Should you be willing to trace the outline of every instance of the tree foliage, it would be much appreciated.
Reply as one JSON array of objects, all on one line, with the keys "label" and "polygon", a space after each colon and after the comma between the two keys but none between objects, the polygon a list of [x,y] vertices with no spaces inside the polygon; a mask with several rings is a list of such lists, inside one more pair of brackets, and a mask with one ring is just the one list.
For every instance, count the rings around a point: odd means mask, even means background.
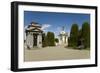
[{"label": "tree foliage", "polygon": [[46,39],[47,37],[47,42],[48,46],[55,46],[55,37],[53,32],[49,32],[48,31],[47,35]]},{"label": "tree foliage", "polygon": [[42,44],[43,47],[50,46],[55,46],[55,36],[53,32],[47,32],[47,35],[43,34],[43,46]]},{"label": "tree foliage", "polygon": [[59,42],[58,38],[55,38],[55,42],[58,43]]},{"label": "tree foliage", "polygon": [[69,42],[69,46],[74,47],[76,47],[78,44],[78,25],[77,24],[73,24],[71,28],[70,36],[68,40]]},{"label": "tree foliage", "polygon": [[45,33],[43,33],[42,38],[42,46],[45,47],[47,46],[47,42]]},{"label": "tree foliage", "polygon": [[83,44],[86,48],[89,47],[90,47],[90,27],[88,22],[84,22],[82,26],[82,34]]},{"label": "tree foliage", "polygon": [[88,22],[84,22],[82,25],[81,29],[79,31],[78,26],[77,24],[73,24],[71,28],[70,37],[68,39],[68,46],[73,47],[77,47],[81,45],[82,45],[86,48],[90,48],[90,26]]}]

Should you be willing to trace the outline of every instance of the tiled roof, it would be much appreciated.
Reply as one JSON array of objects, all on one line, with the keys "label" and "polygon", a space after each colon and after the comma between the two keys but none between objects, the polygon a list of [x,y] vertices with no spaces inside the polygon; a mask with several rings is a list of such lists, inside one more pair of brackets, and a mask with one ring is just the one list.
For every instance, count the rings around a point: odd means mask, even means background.
[{"label": "tiled roof", "polygon": [[27,25],[29,26],[25,29],[28,31],[36,31],[34,30],[42,31],[41,28],[41,27],[38,23],[34,22],[31,22],[31,25]]}]

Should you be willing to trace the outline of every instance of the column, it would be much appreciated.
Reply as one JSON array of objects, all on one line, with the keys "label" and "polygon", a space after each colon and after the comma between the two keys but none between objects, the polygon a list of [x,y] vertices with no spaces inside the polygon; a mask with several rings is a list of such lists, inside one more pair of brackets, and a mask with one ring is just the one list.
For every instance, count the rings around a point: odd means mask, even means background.
[{"label": "column", "polygon": [[40,49],[42,46],[42,34],[39,34],[37,37],[37,45]]}]

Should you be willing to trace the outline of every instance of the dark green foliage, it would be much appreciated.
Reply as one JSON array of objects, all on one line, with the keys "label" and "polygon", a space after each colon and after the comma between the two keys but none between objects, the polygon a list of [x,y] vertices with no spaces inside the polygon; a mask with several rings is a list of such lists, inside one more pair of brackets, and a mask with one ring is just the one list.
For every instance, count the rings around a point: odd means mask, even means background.
[{"label": "dark green foliage", "polygon": [[42,38],[42,46],[45,47],[47,46],[47,42],[45,33],[43,33]]},{"label": "dark green foliage", "polygon": [[82,45],[82,40],[83,42],[82,35],[82,30],[80,29],[78,33],[78,46]]},{"label": "dark green foliage", "polygon": [[55,37],[53,32],[48,32],[46,38],[48,46],[55,46]]},{"label": "dark green foliage", "polygon": [[68,37],[68,47],[70,47],[70,37]]},{"label": "dark green foliage", "polygon": [[42,45],[43,47],[50,46],[55,46],[55,37],[53,32],[47,32],[47,35],[43,34],[42,37],[43,38],[42,41],[43,42]]},{"label": "dark green foliage", "polygon": [[70,36],[68,40],[69,42],[69,46],[73,47],[77,47],[78,43],[78,25],[77,24],[73,24],[71,28]]},{"label": "dark green foliage", "polygon": [[88,22],[84,22],[82,26],[82,33],[83,45],[86,47],[84,48],[89,48],[90,46],[90,27]]},{"label": "dark green foliage", "polygon": [[59,42],[58,38],[55,38],[55,42],[58,43],[59,43]]},{"label": "dark green foliage", "polygon": [[68,46],[71,47],[76,48],[80,46],[84,46],[84,48],[90,48],[90,26],[88,22],[84,22],[82,25],[82,27],[79,31],[78,29],[78,25],[77,24],[73,24],[71,28],[70,37],[68,39]]}]

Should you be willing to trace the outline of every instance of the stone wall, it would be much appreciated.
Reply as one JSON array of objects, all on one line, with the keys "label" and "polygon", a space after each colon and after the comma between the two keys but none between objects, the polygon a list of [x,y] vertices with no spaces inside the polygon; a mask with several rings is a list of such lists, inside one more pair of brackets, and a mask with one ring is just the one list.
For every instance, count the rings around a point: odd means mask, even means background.
[{"label": "stone wall", "polygon": [[66,45],[67,47],[68,43],[68,36],[59,36],[59,45]]},{"label": "stone wall", "polygon": [[42,46],[42,34],[39,34],[37,37],[37,44],[38,48],[41,48]]},{"label": "stone wall", "polygon": [[29,33],[28,31],[28,35],[26,37],[26,44],[27,48],[31,48],[29,49],[33,48],[33,46],[34,42],[33,43],[34,39],[33,41],[33,37],[32,33]]}]

